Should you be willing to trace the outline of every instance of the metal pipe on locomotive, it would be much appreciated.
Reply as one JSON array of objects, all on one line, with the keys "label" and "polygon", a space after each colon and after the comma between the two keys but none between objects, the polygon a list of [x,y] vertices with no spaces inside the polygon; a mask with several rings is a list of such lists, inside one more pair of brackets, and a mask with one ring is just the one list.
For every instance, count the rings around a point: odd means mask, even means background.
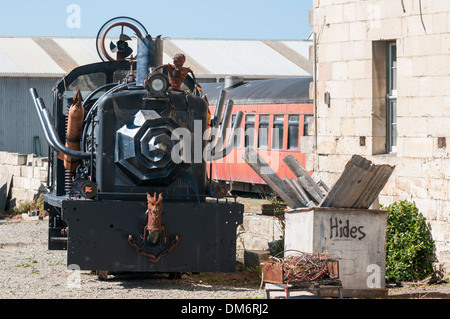
[{"label": "metal pipe on locomotive", "polygon": [[[208,179],[206,167],[207,163],[224,157],[233,149],[234,141],[224,142],[233,102],[229,100],[224,115],[225,91],[218,104],[216,114],[210,115],[207,100],[193,74],[171,72],[170,65],[162,65],[162,41],[160,35],[154,40],[139,22],[130,18],[121,17],[108,21],[101,29],[97,37],[97,49],[103,62],[79,67],[62,79],[54,88],[53,116],[34,88],[30,89],[37,113],[50,148],[48,193],[44,197],[44,209],[49,213],[49,232],[48,245],[51,250],[67,250],[67,265],[76,265],[80,270],[159,272],[234,272],[236,256],[236,228],[243,220],[243,205],[229,198],[225,186]],[[122,32],[116,44],[112,40],[108,48],[118,56],[112,59],[107,49],[108,33],[114,28],[121,28]],[[128,43],[132,38],[123,33],[124,28],[130,28],[136,33],[138,53],[135,59]],[[230,133],[231,139],[240,126],[243,114],[239,114]],[[209,139],[202,138],[209,129]]]}]

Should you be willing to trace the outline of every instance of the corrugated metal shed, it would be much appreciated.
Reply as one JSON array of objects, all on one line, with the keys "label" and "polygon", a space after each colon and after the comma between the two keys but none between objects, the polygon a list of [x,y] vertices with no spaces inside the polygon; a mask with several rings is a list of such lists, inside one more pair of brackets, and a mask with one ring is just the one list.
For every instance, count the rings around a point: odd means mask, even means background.
[{"label": "corrugated metal shed", "polygon": [[187,63],[189,58],[199,64],[211,74],[218,75],[231,75],[257,77],[282,77],[289,76],[294,77],[311,75],[286,56],[282,54],[284,51],[274,49],[268,44],[273,43],[279,43],[275,41],[242,40],[178,39],[169,40],[188,56]]},{"label": "corrugated metal shed", "polygon": [[[310,41],[275,41],[253,40],[201,39],[164,39],[164,51],[163,62],[168,63],[172,61],[172,57],[177,53],[183,53],[187,56],[186,65],[191,67],[198,78],[223,78],[229,75],[235,75],[251,78],[298,77],[311,75],[312,69],[308,56]],[[0,37],[0,76],[24,76],[61,77],[75,67],[100,61],[96,49],[95,38],[63,38],[59,37],[51,38]]]},{"label": "corrugated metal shed", "polygon": [[3,62],[0,66],[0,75],[7,76],[31,76],[50,77],[61,76],[67,72],[59,66],[32,38],[0,38],[0,55],[7,63],[6,70],[3,70]]},{"label": "corrugated metal shed", "polygon": [[41,155],[46,156],[48,152],[48,145],[46,141],[35,110],[28,90],[32,87],[36,88],[47,105],[51,106],[52,96],[51,89],[56,83],[55,79],[49,78],[21,78],[16,77],[12,78],[0,78],[0,151],[16,152],[24,154],[29,154],[34,153],[34,137],[39,136]]},{"label": "corrugated metal shed", "polygon": [[[47,145],[30,97],[29,88],[35,87],[48,107],[52,105],[51,90],[60,79],[76,67],[101,61],[97,53],[95,37],[70,38],[66,37],[0,37],[0,137],[0,150],[27,154],[35,152],[33,137],[39,136],[42,154],[47,155]],[[311,41],[276,41],[200,39],[174,39],[164,38],[164,48],[163,63],[171,63],[175,53],[183,53],[187,56],[186,66],[191,67],[201,82],[215,81],[230,75],[242,76],[246,79],[254,78],[301,77],[310,75],[307,48],[311,45]],[[136,53],[136,44],[130,44]]]}]

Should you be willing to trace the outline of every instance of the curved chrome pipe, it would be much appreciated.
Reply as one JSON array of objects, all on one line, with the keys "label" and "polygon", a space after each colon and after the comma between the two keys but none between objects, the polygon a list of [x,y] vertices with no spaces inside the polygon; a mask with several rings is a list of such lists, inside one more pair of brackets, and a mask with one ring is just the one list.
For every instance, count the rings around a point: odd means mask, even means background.
[{"label": "curved chrome pipe", "polygon": [[73,158],[80,159],[91,159],[91,153],[84,152],[72,150],[63,145],[60,140],[55,127],[54,122],[49,110],[45,106],[45,104],[42,98],[38,97],[38,94],[35,88],[31,88],[30,92],[33,98],[34,104],[43,128],[45,136],[50,147],[56,151],[64,154]]},{"label": "curved chrome pipe", "polygon": [[217,103],[214,116],[213,118],[214,122],[212,123],[209,140],[212,145],[216,144],[216,142],[218,138],[218,130],[219,124],[222,118],[223,111],[227,92],[223,89],[220,93]]},{"label": "curved chrome pipe", "polygon": [[49,145],[52,149],[56,149],[55,146],[51,140],[49,135],[47,127],[45,124],[41,111],[41,107],[39,103],[38,102],[38,97],[36,89],[32,88],[31,90],[30,88],[30,93],[33,99],[38,116],[40,123],[44,133],[46,139]]},{"label": "curved chrome pipe", "polygon": [[235,146],[235,138],[237,135],[237,131],[240,129],[244,113],[240,111],[237,111],[235,121],[231,130],[228,142],[226,146],[219,151],[215,150],[218,145],[213,146],[215,147],[210,147],[210,149],[208,153],[208,156],[207,161],[215,161],[225,157],[229,154],[231,153]]}]

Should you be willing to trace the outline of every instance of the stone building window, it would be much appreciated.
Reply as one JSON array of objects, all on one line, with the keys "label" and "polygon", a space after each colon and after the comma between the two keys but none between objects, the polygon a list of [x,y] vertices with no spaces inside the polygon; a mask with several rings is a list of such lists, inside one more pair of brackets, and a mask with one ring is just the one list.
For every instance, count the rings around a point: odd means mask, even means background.
[{"label": "stone building window", "polygon": [[387,53],[387,68],[388,66],[387,75],[387,153],[393,153],[397,152],[397,85],[397,48],[395,42],[392,42],[387,45],[388,52]]},{"label": "stone building window", "polygon": [[397,91],[397,47],[395,41],[373,41],[372,46],[372,103],[372,155],[391,153],[395,154],[397,151],[397,100],[398,96]]}]

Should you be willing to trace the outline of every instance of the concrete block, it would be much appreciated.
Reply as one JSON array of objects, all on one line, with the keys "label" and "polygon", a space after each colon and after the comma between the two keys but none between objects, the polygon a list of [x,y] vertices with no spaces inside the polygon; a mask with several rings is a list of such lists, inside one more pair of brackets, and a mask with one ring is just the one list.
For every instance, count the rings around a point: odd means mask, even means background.
[{"label": "concrete block", "polygon": [[359,137],[353,136],[354,137],[344,136],[346,137],[341,137],[337,140],[336,147],[336,153],[346,155],[360,153],[359,151],[361,147],[360,146],[360,142]]},{"label": "concrete block", "polygon": [[336,139],[322,136],[318,136],[318,141],[317,150],[318,154],[324,154],[326,155],[331,154],[335,154],[336,152],[336,146],[337,142]]},{"label": "concrete block", "polygon": [[244,265],[250,268],[260,267],[260,263],[269,261],[269,259],[270,253],[266,250],[245,250],[244,253]]},{"label": "concrete block", "polygon": [[323,62],[325,63],[319,63],[318,66],[318,77],[323,81],[331,80],[333,79],[333,75],[332,68],[333,63],[327,62]]},{"label": "concrete block", "polygon": [[368,78],[364,79],[361,79],[353,80],[353,87],[354,97],[357,98],[371,98],[373,95],[373,83],[372,79],[366,79]]},{"label": "concrete block", "polygon": [[348,78],[351,79],[361,79],[366,78],[372,76],[368,72],[369,69],[370,71],[370,65],[371,65],[370,61],[366,60],[355,60],[353,61],[349,61],[348,66]]},{"label": "concrete block", "polygon": [[334,33],[334,41],[341,42],[348,42],[349,40],[349,32],[350,34],[349,26],[352,24],[346,23],[338,23],[340,24],[335,24],[332,26]]},{"label": "concrete block", "polygon": [[12,165],[19,165],[19,154],[17,153],[8,153],[7,162],[5,163]]},{"label": "concrete block", "polygon": [[330,44],[326,44],[319,46],[319,51],[320,57],[321,57],[325,57],[325,61],[329,62],[340,61],[342,60],[342,44],[340,43],[328,43]]},{"label": "concrete block", "polygon": [[354,136],[355,134],[355,119],[353,118],[346,118],[348,117],[341,119],[341,134],[344,136]]},{"label": "concrete block", "polygon": [[450,120],[450,118],[441,116],[442,117],[428,117],[427,120],[427,132],[428,136],[437,137],[441,137],[449,136]]},{"label": "concrete block", "polygon": [[427,75],[447,75],[448,65],[448,52],[447,51],[447,55],[435,55],[427,56]]},{"label": "concrete block", "polygon": [[364,41],[365,39],[362,40],[353,42],[354,50],[354,54],[355,60],[367,59],[371,59],[372,53],[372,47],[369,42]]},{"label": "concrete block", "polygon": [[327,19],[327,22],[331,24],[337,24],[342,22],[343,20],[343,6],[340,4],[335,4],[337,5],[327,6],[325,7]]},{"label": "concrete block", "polygon": [[34,158],[37,156],[34,154],[31,154],[27,155],[27,161],[26,165],[29,166],[33,166],[34,164]]},{"label": "concrete block", "polygon": [[354,41],[350,41],[346,42],[342,42],[341,45],[341,49],[342,61],[353,61],[356,59],[355,56],[355,48]]},{"label": "concrete block", "polygon": [[21,166],[20,169],[21,173],[20,176],[27,178],[33,178],[33,167],[31,166]]},{"label": "concrete block", "polygon": [[332,76],[333,80],[346,80],[348,77],[348,63],[346,62],[334,62],[332,65]]},{"label": "concrete block", "polygon": [[37,190],[35,191],[39,190],[42,184],[43,183],[39,180],[41,179],[34,178],[30,180],[30,189],[33,190]]},{"label": "concrete block", "polygon": [[427,137],[427,127],[426,122],[423,118],[413,117],[399,117],[397,123],[398,135],[404,137]]},{"label": "concrete block", "polygon": [[354,3],[348,2],[343,5],[343,13],[342,18],[343,22],[354,22],[356,19],[356,4]]},{"label": "concrete block", "polygon": [[308,253],[318,253],[327,252],[332,256],[339,258],[339,274],[345,291],[375,291],[385,289],[385,264],[386,254],[385,250],[386,234],[386,212],[377,210],[359,210],[328,208],[307,208],[286,212],[286,227],[285,250],[295,250]]},{"label": "concrete block", "polygon": [[420,177],[423,175],[422,172],[422,162],[423,160],[419,158],[407,158],[403,157],[398,159],[395,170],[394,174],[397,176],[406,177]]},{"label": "concrete block", "polygon": [[23,181],[23,189],[26,190],[31,190],[31,179],[29,178],[24,178]]},{"label": "concrete block", "polygon": [[[418,40],[420,44],[416,53],[417,55],[428,56],[434,56],[437,52],[441,52],[442,46],[442,36],[439,34],[429,34],[425,35],[422,35],[418,36]],[[423,33],[423,28],[422,31]]]},{"label": "concrete block", "polygon": [[372,127],[372,118],[366,117],[362,117],[358,118],[355,118],[354,122],[355,127],[354,128],[355,132],[354,136],[369,136],[371,135]]},{"label": "concrete block", "polygon": [[[432,76],[432,81],[431,96],[441,96],[445,97],[450,96],[450,85],[448,76]],[[445,114],[449,114],[447,113],[442,113]]]},{"label": "concrete block", "polygon": [[354,23],[350,23],[350,41],[365,41],[367,36],[366,31],[367,33],[367,23],[365,22],[352,22]]},{"label": "concrete block", "polygon": [[447,32],[447,16],[448,12],[442,11],[439,12],[432,15],[432,32],[441,34]]},{"label": "concrete block", "polygon": [[380,19],[370,26],[368,27],[367,34],[367,38],[374,41],[379,40],[383,40],[398,39],[402,37],[402,33],[401,22],[396,18],[391,19]]},{"label": "concrete block", "polygon": [[19,188],[23,188],[23,182],[24,178],[19,176],[14,176],[13,179],[12,183],[12,187]]},{"label": "concrete block", "polygon": [[403,156],[410,157],[423,157],[421,158],[431,157],[433,154],[433,138],[406,138],[404,141],[404,145]]}]

